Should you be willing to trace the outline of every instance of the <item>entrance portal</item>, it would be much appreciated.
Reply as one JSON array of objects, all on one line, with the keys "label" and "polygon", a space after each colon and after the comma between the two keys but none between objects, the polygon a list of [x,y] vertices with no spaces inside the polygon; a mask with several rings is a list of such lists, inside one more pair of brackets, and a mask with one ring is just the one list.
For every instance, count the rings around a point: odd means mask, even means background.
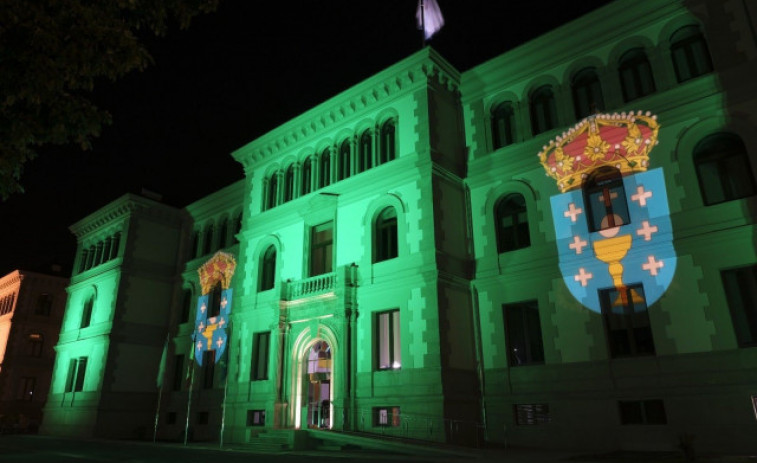
[{"label": "entrance portal", "polygon": [[326,341],[318,340],[307,352],[307,358],[305,364],[305,380],[307,384],[307,428],[331,428],[331,379],[332,363],[331,348]]}]

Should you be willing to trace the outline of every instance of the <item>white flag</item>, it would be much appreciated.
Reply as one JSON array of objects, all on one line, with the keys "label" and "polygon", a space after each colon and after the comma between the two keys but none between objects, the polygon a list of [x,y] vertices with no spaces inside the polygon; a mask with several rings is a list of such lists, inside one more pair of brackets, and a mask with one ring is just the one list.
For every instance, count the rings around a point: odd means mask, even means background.
[{"label": "white flag", "polygon": [[427,40],[431,38],[435,33],[439,31],[444,24],[444,19],[436,0],[419,0],[416,14],[416,18],[418,22],[418,27],[423,30],[425,39]]}]

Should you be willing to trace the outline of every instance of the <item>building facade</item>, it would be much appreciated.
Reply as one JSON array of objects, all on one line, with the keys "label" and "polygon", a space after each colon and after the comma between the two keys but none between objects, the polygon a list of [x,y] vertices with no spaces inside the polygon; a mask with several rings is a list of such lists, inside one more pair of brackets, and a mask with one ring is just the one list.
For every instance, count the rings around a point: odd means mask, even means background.
[{"label": "building facade", "polygon": [[50,387],[50,373],[55,357],[54,347],[57,343],[65,305],[68,280],[62,277],[20,270],[16,270],[0,278],[0,432],[36,432],[42,420],[42,412]]},{"label": "building facade", "polygon": [[755,174],[757,85],[749,78],[757,68],[756,12],[742,1],[617,1],[462,74],[428,47],[231,153],[244,168],[245,178],[180,210],[138,197],[124,197],[71,227],[80,243],[44,424],[45,431],[134,438],[155,428],[160,439],[213,439],[245,443],[272,429],[323,429],[359,431],[470,445],[505,444],[604,449],[670,449],[681,445],[713,450],[753,450],[757,421],[757,255],[755,251]]}]

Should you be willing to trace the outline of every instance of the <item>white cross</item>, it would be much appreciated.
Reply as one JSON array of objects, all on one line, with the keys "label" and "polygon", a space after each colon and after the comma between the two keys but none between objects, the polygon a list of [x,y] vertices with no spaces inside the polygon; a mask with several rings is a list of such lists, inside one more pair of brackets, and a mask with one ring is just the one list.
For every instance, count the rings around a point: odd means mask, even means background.
[{"label": "white cross", "polygon": [[592,278],[593,278],[593,274],[591,273],[586,272],[584,268],[580,268],[578,274],[574,276],[574,280],[576,281],[580,281],[581,285],[585,288],[588,284],[588,280]]},{"label": "white cross", "polygon": [[570,249],[575,249],[577,255],[582,253],[582,249],[588,245],[587,241],[583,240],[577,235],[576,234],[573,241],[569,246]]},{"label": "white cross", "polygon": [[203,346],[202,342],[200,341],[198,341],[196,346],[197,350],[201,350]]},{"label": "white cross", "polygon": [[658,270],[664,266],[664,262],[655,260],[654,256],[648,256],[648,262],[642,265],[642,269],[649,271],[652,276],[656,276],[658,274]]},{"label": "white cross", "polygon": [[206,305],[204,302],[200,308],[201,313],[205,313],[206,309]]},{"label": "white cross", "polygon": [[658,231],[658,226],[650,226],[649,222],[645,220],[642,223],[642,227],[636,231],[637,235],[644,236],[644,241],[650,241],[652,234]]},{"label": "white cross", "polygon": [[203,322],[199,322],[201,323],[198,326],[198,331],[201,332],[204,330],[205,326]]},{"label": "white cross", "polygon": [[221,308],[225,308],[227,304],[227,299],[225,298],[223,298],[220,304]]},{"label": "white cross", "polygon": [[631,196],[631,200],[639,202],[640,206],[646,206],[647,200],[653,196],[652,192],[644,190],[643,186],[637,186],[637,193]]},{"label": "white cross", "polygon": [[219,338],[218,339],[216,342],[216,345],[218,346],[219,350],[220,348],[223,344],[223,339]]},{"label": "white cross", "polygon": [[568,218],[569,217],[570,218],[572,223],[574,223],[577,221],[576,217],[583,212],[581,208],[576,208],[574,203],[570,203],[569,208],[569,210],[564,212],[564,217]]},{"label": "white cross", "polygon": [[218,323],[218,328],[222,328],[225,323],[225,320],[222,318],[221,318]]}]

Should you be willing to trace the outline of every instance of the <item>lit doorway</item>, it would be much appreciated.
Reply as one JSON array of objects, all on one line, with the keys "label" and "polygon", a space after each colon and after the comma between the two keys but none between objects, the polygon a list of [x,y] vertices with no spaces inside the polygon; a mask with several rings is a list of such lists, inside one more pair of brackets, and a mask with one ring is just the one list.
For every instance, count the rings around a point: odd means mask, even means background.
[{"label": "lit doorway", "polygon": [[306,401],[307,412],[305,425],[309,428],[320,428],[327,429],[331,428],[332,404],[331,388],[332,356],[331,348],[326,341],[318,340],[307,350],[304,368],[304,380],[306,386],[302,392],[307,394]]}]

